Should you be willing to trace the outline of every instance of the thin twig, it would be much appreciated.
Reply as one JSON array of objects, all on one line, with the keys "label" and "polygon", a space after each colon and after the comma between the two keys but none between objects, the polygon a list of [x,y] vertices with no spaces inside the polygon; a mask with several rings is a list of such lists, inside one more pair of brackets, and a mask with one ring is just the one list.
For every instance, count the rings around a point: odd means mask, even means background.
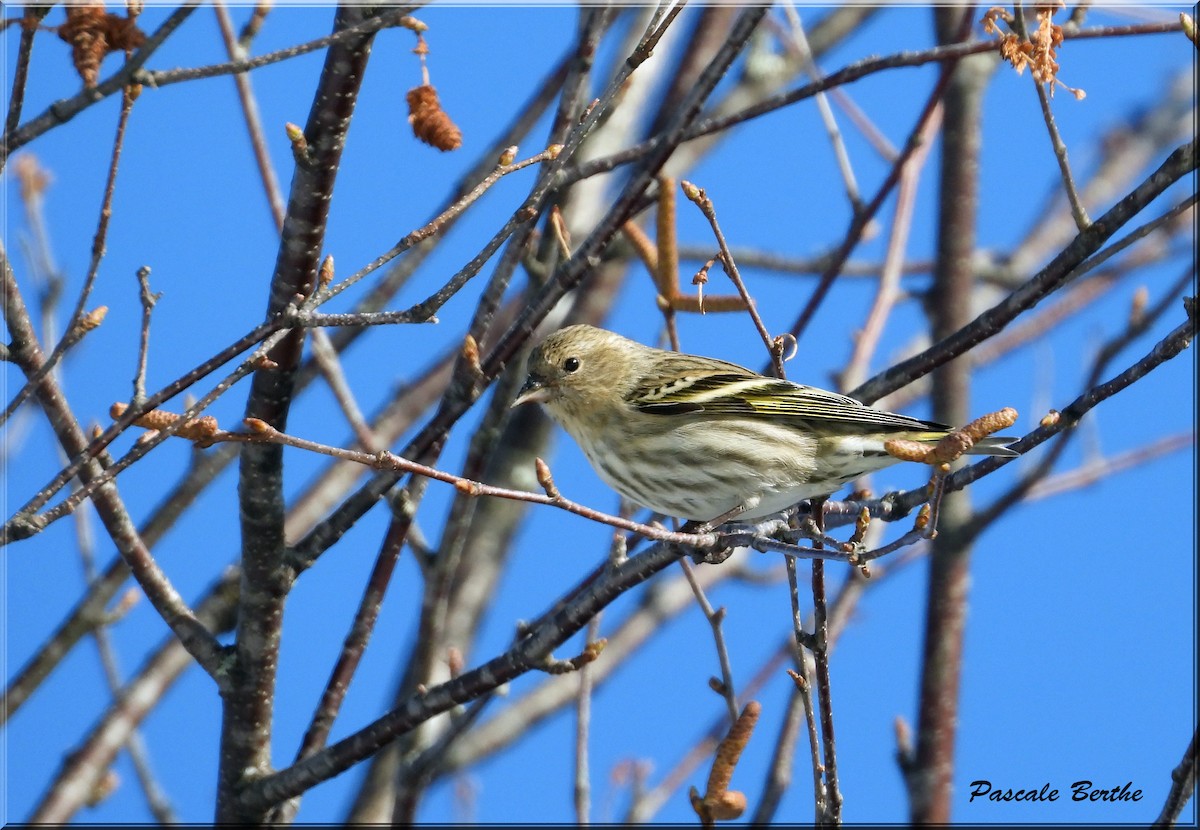
[{"label": "thin twig", "polygon": [[1067,148],[1058,130],[1050,105],[1049,97],[1044,85],[1032,74],[1030,79],[1036,90],[1053,149],[1061,174],[1064,186],[1076,225],[1079,230],[1084,230],[1091,222],[1077,190],[1069,164]]},{"label": "thin twig", "polygon": [[[264,136],[256,99],[247,72],[237,72],[233,76],[255,159],[273,220],[278,232],[282,232],[284,219],[284,201]],[[232,61],[245,60],[246,47],[234,34],[230,16],[222,0],[214,0],[213,6],[224,43]],[[243,33],[243,38],[250,39],[252,26],[261,25],[263,9],[258,7]]]},{"label": "thin twig", "polygon": [[328,336],[322,328],[313,328],[310,341],[312,354],[318,369],[328,385],[361,446],[368,451],[374,452],[382,448],[363,415],[346,378],[336,351]]},{"label": "thin twig", "polygon": [[[576,818],[576,823],[580,826],[590,824],[591,788],[589,761],[589,748],[593,683],[593,671],[591,662],[579,668],[579,687],[576,699],[576,724],[574,750],[574,781],[572,797]],[[589,622],[586,638],[589,643],[599,639],[600,623],[600,614]]]},{"label": "thin twig", "polygon": [[[843,796],[839,788],[829,665],[828,609],[825,583],[824,562],[815,558],[812,563],[812,584],[814,629],[810,646],[813,653],[821,727],[824,788],[825,801],[823,814],[819,817],[818,823],[840,825]],[[823,499],[813,503],[813,517],[819,533],[824,531]],[[820,548],[820,541],[814,545]]]},{"label": "thin twig", "polygon": [[553,506],[651,539],[703,549],[715,546],[718,542],[718,534],[712,533],[701,534],[671,531],[601,512],[564,498],[551,483],[550,493],[543,494],[497,487],[461,477],[405,458],[388,451],[372,453],[327,445],[283,433],[260,421],[252,424],[250,432],[222,432],[212,438],[212,442],[271,443],[298,448],[361,464],[372,468],[414,474],[454,485],[460,492],[470,496],[491,496]]},{"label": "thin twig", "polygon": [[[220,673],[222,647],[210,631],[200,622],[158,564],[140,537],[116,487],[108,487],[96,492],[93,502],[107,532],[155,609],[196,660],[220,686],[224,683]],[[4,249],[0,244],[0,295],[3,299],[5,320],[10,334],[10,349],[16,362],[27,377],[38,373],[45,361]],[[53,378],[42,372],[42,379],[36,386],[35,392],[59,443],[68,456],[80,455],[88,443],[83,431]],[[91,458],[77,469],[82,490],[104,474],[98,460]],[[21,533],[22,522],[11,520],[5,527],[5,533]]]},{"label": "thin twig", "polygon": [[777,376],[781,378],[785,377],[783,366],[782,349],[778,348],[775,340],[768,331],[759,314],[744,282],[716,217],[714,204],[704,188],[700,188],[685,180],[680,182],[681,188],[687,198],[698,206],[702,213],[708,221],[720,248],[723,267],[742,299],[754,325],[766,347]]},{"label": "thin twig", "polygon": [[[19,123],[27,85],[29,64],[32,52],[34,38],[38,30],[38,24],[50,10],[49,6],[31,5],[25,7],[24,16],[21,22],[22,31],[15,64],[9,107],[5,121],[4,132],[6,136],[12,133]],[[0,154],[0,170],[6,160],[6,154]]]},{"label": "thin twig", "polygon": [[405,9],[393,9],[333,33],[298,45],[277,50],[254,58],[240,59],[199,67],[157,71],[143,71],[136,74],[134,81],[153,87],[160,87],[175,83],[230,74],[239,74],[326,48],[387,28],[399,26],[421,32],[425,25],[408,16]]},{"label": "thin twig", "polygon": [[296,755],[297,761],[310,757],[324,747],[367,646],[382,605],[383,595],[402,550],[405,533],[413,516],[394,513],[384,538],[381,553],[369,577],[350,629]]},{"label": "thin twig", "polygon": [[790,330],[793,337],[799,340],[831,289],[844,263],[861,240],[869,224],[874,218],[898,181],[901,173],[909,158],[918,151],[920,138],[924,133],[925,126],[938,110],[945,91],[949,84],[958,61],[954,60],[942,64],[939,75],[920,113],[903,150],[892,165],[887,176],[870,201],[853,215],[842,242],[832,256],[829,264],[822,274],[820,280]]},{"label": "thin twig", "polygon": [[[700,120],[683,135],[682,141],[686,142],[721,131],[826,91],[858,80],[869,75],[895,68],[919,67],[930,63],[955,62],[969,55],[998,51],[998,44],[991,41],[972,41],[862,60],[827,75],[820,80],[768,98],[730,114],[715,116]],[[564,186],[638,160],[655,150],[660,143],[652,138],[619,152],[586,162],[566,172]],[[1183,28],[1176,22],[1093,28],[1067,34],[1067,39],[1151,35],[1179,31]]]},{"label": "thin twig", "polygon": [[1196,143],[1194,139],[1175,150],[1159,168],[1101,217],[1082,232],[1044,268],[999,303],[963,327],[914,357],[900,362],[848,393],[859,400],[869,403],[922,376],[1003,330],[1011,320],[1075,277],[1078,272],[1112,235],[1170,185],[1196,168]]},{"label": "thin twig", "polygon": [[1052,475],[1048,475],[1029,489],[1023,499],[1024,503],[1058,495],[1065,492],[1086,488],[1126,470],[1140,466],[1163,456],[1178,452],[1195,444],[1195,433],[1189,432],[1167,436],[1143,446],[1109,457],[1093,459],[1075,469]]},{"label": "thin twig", "polygon": [[[730,249],[740,264],[759,269],[800,276],[818,276],[828,265],[830,257],[827,253],[804,257],[784,255],[776,252],[746,247],[734,247]],[[882,262],[851,260],[844,265],[842,277],[875,279],[883,267]],[[703,262],[712,257],[709,245],[679,245],[680,258],[684,261]],[[914,260],[903,263],[901,273],[906,277],[928,274],[934,265],[931,260]],[[987,280],[993,275],[984,271],[979,277]]]},{"label": "thin twig", "polygon": [[728,648],[724,637],[723,622],[726,612],[724,608],[714,609],[697,581],[693,566],[683,557],[679,562],[700,608],[712,631],[722,677],[718,691],[724,699],[729,710],[731,724],[737,720],[739,711]]},{"label": "thin twig", "polygon": [[143,46],[125,61],[121,69],[95,87],[85,88],[72,97],[56,101],[49,106],[45,112],[13,130],[6,132],[0,144],[0,167],[8,155],[51,129],[67,122],[87,108],[134,83],[142,82],[134,77],[145,62],[198,6],[189,3],[185,3],[171,13],[155,32],[147,37]]},{"label": "thin twig", "polygon": [[142,265],[136,273],[139,286],[139,299],[142,309],[142,319],[140,331],[138,357],[133,386],[133,401],[136,406],[146,401],[146,375],[148,359],[150,325],[153,308],[163,294],[151,292],[149,282],[150,268]]},{"label": "thin twig", "polygon": [[[852,210],[856,212],[861,206],[861,195],[845,145],[835,117],[824,92],[819,92],[815,97],[817,108],[823,122],[834,152]],[[821,74],[814,61],[801,20],[793,2],[786,2],[783,7],[790,25],[791,45],[799,54],[806,73],[813,81],[821,80]]]},{"label": "thin twig", "polygon": [[0,426],[32,392],[35,385],[60,362],[67,350],[81,339],[93,326],[89,328],[88,317],[85,307],[90,297],[106,249],[108,228],[111,217],[116,178],[124,142],[125,133],[133,103],[137,96],[129,88],[124,92],[96,231],[93,238],[91,257],[86,275],[65,333],[37,372],[28,378],[26,383],[13,398],[0,416]]},{"label": "thin twig", "polygon": [[[409,233],[394,246],[361,269],[340,282],[315,293],[309,305],[318,305],[339,294],[416,244],[438,233],[461,214],[504,176],[541,162],[555,159],[563,148],[559,145],[554,145],[531,157],[505,165],[498,165],[473,188],[458,199],[427,224]],[[469,265],[458,273],[441,289],[428,299],[403,313],[418,319],[427,319],[467,281],[511,233],[518,221],[515,216],[489,242],[472,263],[479,262],[473,268]],[[523,216],[528,204],[517,211],[517,216]],[[539,179],[539,183],[546,179],[544,174]],[[319,322],[312,325],[329,325]],[[392,318],[385,322],[396,322]]]},{"label": "thin twig", "polygon": [[272,6],[272,0],[258,0],[250,17],[238,35],[237,44],[243,53],[247,52],[253,40],[258,34]]},{"label": "thin twig", "polygon": [[897,190],[897,201],[892,229],[881,270],[877,292],[862,329],[856,333],[851,358],[839,378],[839,385],[842,389],[857,386],[865,376],[887,320],[900,295],[899,286],[914,210],[920,173],[933,143],[933,138],[941,127],[940,106],[923,127],[918,149],[902,167]]},{"label": "thin twig", "polygon": [[[1023,453],[1063,431],[1069,437],[1083,415],[1101,401],[1124,389],[1167,360],[1176,356],[1189,346],[1196,330],[1196,319],[1189,311],[1189,319],[1157,343],[1153,350],[1116,377],[1103,384],[1100,380],[1110,361],[1134,339],[1146,330],[1168,307],[1165,300],[1106,343],[1094,360],[1090,375],[1085,384],[1088,390],[1054,416],[1044,420],[1037,430],[1021,439],[1015,448]],[[1037,465],[990,505],[974,514],[968,536],[978,534],[1018,501],[1025,497],[1035,484],[1046,476],[1066,448],[1067,440],[1059,442],[1040,458]],[[1191,278],[1190,268],[1183,276]],[[1172,305],[1176,297],[1169,295]],[[953,478],[966,471],[958,471]]]},{"label": "thin twig", "polygon": [[794,652],[798,661],[800,671],[792,677],[802,701],[809,740],[810,766],[813,777],[814,823],[820,823],[826,814],[828,797],[824,780],[824,765],[821,759],[820,738],[816,723],[815,710],[813,704],[806,653],[812,644],[812,635],[804,631],[803,624],[803,614],[800,607],[798,576],[795,561],[790,557],[785,561],[791,602],[793,635],[795,642]]},{"label": "thin twig", "polygon": [[0,539],[4,544],[28,537],[45,529],[48,525],[69,514],[120,473],[184,427],[239,381],[254,371],[266,350],[287,333],[276,331],[265,338],[257,351],[222,379],[204,396],[184,411],[173,425],[159,430],[156,435],[138,442],[122,457],[106,467],[101,473],[53,507],[40,514],[35,511],[47,503],[49,499],[107,447],[116,436],[159,403],[177,393],[176,387],[185,388],[216,369],[227,359],[258,343],[260,332],[270,332],[278,327],[276,323],[264,323],[214,358],[148,398],[142,406],[129,406],[107,429],[88,444],[72,463],[62,470],[0,529]]},{"label": "thin twig", "polygon": [[[179,820],[166,794],[151,767],[148,748],[140,730],[134,727],[128,734],[126,746],[138,780],[151,813],[160,824],[176,824]],[[114,700],[118,698],[122,689],[121,673],[118,665],[116,651],[106,624],[96,625],[92,632],[99,655],[103,675]],[[94,586],[99,576],[95,569],[94,539],[89,527],[90,514],[81,512],[74,515],[80,555],[83,562],[85,576],[89,587]]]},{"label": "thin twig", "polygon": [[849,120],[855,125],[866,140],[886,163],[893,163],[899,154],[899,150],[894,146],[886,135],[869,117],[844,88],[829,89],[829,95],[845,112]]},{"label": "thin twig", "polygon": [[797,682],[797,688],[792,691],[782,721],[768,769],[761,799],[754,813],[750,818],[750,824],[759,826],[771,823],[784,793],[791,787],[793,764],[800,732],[805,719],[805,703]]}]

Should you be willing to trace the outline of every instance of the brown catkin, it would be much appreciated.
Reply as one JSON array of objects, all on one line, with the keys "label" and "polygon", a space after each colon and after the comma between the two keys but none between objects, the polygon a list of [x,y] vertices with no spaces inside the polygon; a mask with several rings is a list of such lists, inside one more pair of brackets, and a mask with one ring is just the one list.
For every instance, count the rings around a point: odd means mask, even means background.
[{"label": "brown catkin", "polygon": [[72,62],[87,88],[94,87],[97,82],[100,65],[105,55],[115,51],[131,51],[143,45],[146,36],[136,25],[134,19],[108,13],[103,3],[80,5],[67,4],[66,9],[67,20],[57,29],[58,37],[72,46]]},{"label": "brown catkin", "polygon": [[58,28],[58,34],[61,39],[71,45],[73,64],[87,87],[94,87],[97,81],[100,64],[107,51],[107,43],[101,23],[106,13],[103,3],[98,5],[78,6],[67,5],[66,9],[67,21]]},{"label": "brown catkin", "polygon": [[436,90],[432,85],[426,84],[410,89],[406,96],[410,112],[409,119],[415,136],[423,142],[443,151],[454,150],[462,145],[462,133],[441,107]]}]

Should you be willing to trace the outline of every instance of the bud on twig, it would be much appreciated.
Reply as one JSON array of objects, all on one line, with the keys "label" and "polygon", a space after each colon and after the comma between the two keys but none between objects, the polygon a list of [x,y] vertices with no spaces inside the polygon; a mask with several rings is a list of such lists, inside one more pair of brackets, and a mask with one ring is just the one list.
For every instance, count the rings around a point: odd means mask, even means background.
[{"label": "bud on twig", "polygon": [[553,480],[549,467],[544,460],[539,457],[535,459],[536,476],[539,483],[550,498],[555,499],[561,499],[562,497]]},{"label": "bud on twig", "polygon": [[477,482],[464,479],[459,479],[454,481],[454,486],[459,492],[471,497],[476,497],[482,494],[482,490]]},{"label": "bud on twig", "polygon": [[807,687],[807,680],[803,675],[791,669],[787,669],[786,671],[793,681],[796,687],[800,691],[804,691]]},{"label": "bud on twig", "polygon": [[1200,48],[1200,41],[1194,19],[1189,15],[1185,13],[1180,13],[1180,20],[1185,36],[1198,48]]},{"label": "bud on twig", "polygon": [[84,332],[89,332],[99,327],[107,315],[108,310],[107,306],[102,305],[81,317],[78,326]]},{"label": "bud on twig", "polygon": [[331,253],[325,257],[319,269],[318,276],[318,288],[321,290],[325,289],[332,282],[334,275],[334,259]]},{"label": "bud on twig", "polygon": [[541,665],[535,666],[540,670],[552,675],[566,674],[580,669],[598,659],[607,644],[607,638],[601,638],[588,643],[580,654],[570,659],[555,659],[548,655]]},{"label": "bud on twig", "polygon": [[287,122],[284,127],[292,149],[293,156],[297,164],[305,166],[310,162],[309,151],[307,140],[301,127],[291,122]]},{"label": "bud on twig", "polygon": [[261,434],[269,434],[275,432],[274,428],[264,421],[260,419],[252,417],[243,418],[243,424],[253,432]]},{"label": "bud on twig", "polygon": [[482,377],[483,371],[480,362],[480,351],[476,340],[472,335],[467,334],[464,339],[461,349],[461,354],[469,370],[475,379]]},{"label": "bud on twig", "polygon": [[923,531],[928,527],[930,518],[931,510],[930,505],[927,503],[922,505],[918,512],[916,519],[914,521],[914,528],[919,531]]},{"label": "bud on twig", "polygon": [[462,673],[464,666],[464,658],[461,650],[451,645],[447,650],[447,666],[451,678],[456,678]]}]

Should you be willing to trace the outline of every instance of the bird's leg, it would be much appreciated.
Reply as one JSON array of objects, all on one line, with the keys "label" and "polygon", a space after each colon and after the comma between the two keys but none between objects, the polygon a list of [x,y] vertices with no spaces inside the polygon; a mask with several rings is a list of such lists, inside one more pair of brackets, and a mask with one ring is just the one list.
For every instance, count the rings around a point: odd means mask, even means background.
[{"label": "bird's leg", "polygon": [[704,523],[696,529],[695,533],[707,533],[711,532],[723,524],[752,509],[758,505],[761,500],[761,496],[756,495],[749,498],[719,516]]},{"label": "bird's leg", "polygon": [[[690,532],[701,534],[709,533],[729,521],[755,507],[761,501],[761,496],[753,496],[715,518],[701,524]],[[697,550],[692,559],[698,563],[719,564],[727,560],[732,553],[732,548],[719,548],[702,552]]]},{"label": "bird's leg", "polygon": [[819,534],[818,538],[824,537],[825,525],[825,509],[828,499],[827,495],[810,500],[811,505],[812,519]]}]

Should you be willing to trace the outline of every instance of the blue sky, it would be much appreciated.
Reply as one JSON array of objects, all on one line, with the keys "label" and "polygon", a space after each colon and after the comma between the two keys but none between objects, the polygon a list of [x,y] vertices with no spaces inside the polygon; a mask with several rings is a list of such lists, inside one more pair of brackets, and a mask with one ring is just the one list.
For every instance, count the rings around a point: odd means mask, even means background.
[{"label": "blue sky", "polygon": [[[980,540],[973,556],[953,817],[957,821],[1151,822],[1195,726],[1195,449],[1190,446],[1081,489],[1020,505]],[[145,90],[129,126],[105,257],[92,303],[109,307],[108,319],[66,360],[63,385],[84,423],[107,424],[110,403],[128,398],[137,345],[136,268],[149,264],[157,292],[148,387],[159,388],[262,319],[277,238],[253,166],[230,77]],[[462,150],[444,155],[414,142],[403,95],[420,80],[410,32],[390,29],[378,36],[340,171],[326,244],[346,276],[423,222],[571,42],[578,14],[572,8],[435,7],[417,14],[428,26],[431,78],[465,138]],[[920,559],[869,588],[836,647],[831,667],[846,821],[902,821],[908,810],[895,759],[894,718],[914,721],[927,565]],[[686,176],[709,191],[731,244],[799,257],[818,254],[841,240],[850,212],[816,108],[811,101],[773,113],[728,138]],[[595,820],[620,819],[628,798],[610,775],[623,760],[649,759],[655,785],[725,707],[705,686],[718,669],[707,622],[694,608],[665,624],[650,644],[596,691],[591,750]],[[299,582],[287,606],[273,757],[280,766],[291,758],[356,605],[388,517],[377,507]],[[1078,395],[1097,346],[1120,331],[1138,285],[1156,302],[1187,267],[1186,251],[1125,281],[1035,346],[1011,353],[976,373],[972,411],[1018,408],[1017,435],[1032,430],[1047,407],[1061,408]],[[1053,108],[1073,165],[1084,180],[1097,163],[1096,137],[1134,116],[1195,61],[1195,47],[1177,35],[1068,42],[1059,53],[1064,81],[1089,93],[1081,102],[1059,91]],[[1004,252],[1023,237],[1059,178],[1030,80],[1001,66],[985,98],[979,247]],[[535,618],[605,557],[611,530],[548,507],[534,507],[525,522],[470,664],[481,663],[508,647],[517,620]],[[5,729],[6,821],[24,820],[68,749],[101,713],[108,698],[92,645],[84,643]],[[26,146],[52,175],[45,217],[70,304],[86,270],[118,109],[114,97]],[[539,725],[505,753],[467,772],[479,821],[570,821],[574,716],[566,709]],[[74,527],[66,520],[3,552],[6,679],[14,675],[83,590]],[[211,681],[191,669],[143,725],[155,768],[184,821],[211,819],[220,711]],[[1060,465],[1064,471],[1195,429],[1194,348],[1089,414]],[[344,357],[347,377],[367,412],[462,335],[482,282],[447,303],[438,326],[376,328]],[[236,477],[230,468],[155,551],[184,598],[196,599],[238,549]],[[420,574],[408,555],[402,558],[379,625],[333,737],[343,737],[383,714],[414,629]],[[786,587],[726,580],[710,596],[729,610],[725,626],[736,679],[742,687],[791,630]],[[788,367],[791,378],[826,387],[845,362],[873,293],[872,281],[839,281]],[[507,178],[485,196],[395,300],[394,309],[422,299],[469,259],[524,197],[535,172]],[[252,78],[275,167],[286,189],[292,162],[282,125],[304,122],[321,62],[320,52],[257,70]],[[936,74],[927,67],[883,73],[846,90],[894,145],[902,143]],[[5,518],[59,469],[48,427],[29,411],[5,427]],[[821,61],[828,72],[869,55],[928,47],[932,39],[928,9],[887,9]],[[681,318],[683,348],[759,367],[763,346],[744,315]],[[756,803],[791,681],[778,670],[757,695],[765,712],[733,783]],[[144,517],[188,463],[189,449],[177,440],[120,477],[121,492],[135,517]],[[770,331],[786,331],[811,290],[813,279],[746,269],[745,276]],[[79,88],[63,44],[47,35],[35,48],[24,118]],[[224,61],[214,14],[201,8],[148,64],[154,70]],[[612,512],[617,503],[566,436],[557,432],[551,464],[564,495]],[[649,278],[634,268],[607,325],[649,343],[661,324]],[[253,49],[259,54],[328,33],[329,8],[276,8]],[[350,438],[329,392],[314,387],[298,404],[288,428],[297,435],[337,444]],[[111,629],[126,674],[167,630],[145,601]],[[125,755],[115,765],[123,783],[112,797],[77,818],[97,822],[150,820]],[[2,184],[5,245],[23,290],[32,293],[21,243],[27,228],[10,162]],[[306,794],[300,816],[307,821],[338,821],[362,774],[356,769]],[[927,260],[935,246],[936,164],[922,174],[908,257]],[[885,369],[922,329],[924,316],[910,300],[891,319],[871,370]],[[1036,805],[967,802],[976,778],[1004,788],[1057,787],[1060,800]],[[848,150],[864,192],[873,193],[888,168],[842,116]],[[1069,787],[1084,778],[1106,788],[1132,783],[1144,800],[1121,804],[1072,803]],[[805,754],[776,818],[804,822],[813,814]],[[1184,318],[1178,302],[1160,325],[1120,353],[1105,378],[1133,363]],[[973,503],[988,504],[1048,447],[972,486]],[[459,818],[452,782],[434,787],[418,816],[426,822]],[[432,482],[419,516],[427,529],[440,527],[454,490]],[[453,434],[438,466],[459,469],[480,404]],[[299,494],[324,461],[289,453],[288,493]],[[900,465],[875,476],[877,491],[920,485],[923,471]],[[680,241],[712,245],[699,213],[680,207]],[[1177,7],[1142,7],[1134,17],[1093,13],[1088,23],[1174,19]],[[856,250],[855,260],[881,259],[895,200],[879,217],[883,231]],[[245,391],[237,388],[211,410],[228,429],[240,419]],[[685,793],[676,793],[655,820],[692,821]],[[487,710],[492,717],[544,678],[522,678]],[[4,89],[9,91],[18,31],[4,30]],[[606,611],[601,633],[629,613],[644,587]],[[767,573],[780,563],[757,553],[747,567]],[[167,10],[149,7],[143,28],[154,29]],[[519,156],[541,150],[544,122]],[[6,365],[6,402],[22,382]],[[361,291],[351,290],[329,310],[347,310]],[[1135,223],[1160,215],[1169,202],[1162,198]],[[1094,218],[1112,205],[1112,198],[1088,206]],[[1172,201],[1191,193],[1186,182],[1170,191]],[[101,567],[114,551],[99,539]],[[801,7],[806,24],[825,10]],[[232,8],[238,26],[250,12]]]}]

